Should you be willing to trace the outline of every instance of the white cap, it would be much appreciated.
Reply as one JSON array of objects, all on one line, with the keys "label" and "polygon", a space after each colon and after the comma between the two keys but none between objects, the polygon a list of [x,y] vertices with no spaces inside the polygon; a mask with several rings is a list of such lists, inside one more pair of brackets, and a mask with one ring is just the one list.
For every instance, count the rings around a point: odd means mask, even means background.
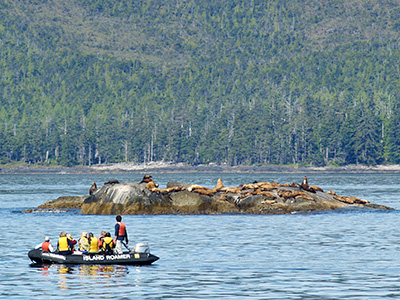
[{"label": "white cap", "polygon": [[47,235],[45,238],[45,241],[50,241],[50,239]]}]

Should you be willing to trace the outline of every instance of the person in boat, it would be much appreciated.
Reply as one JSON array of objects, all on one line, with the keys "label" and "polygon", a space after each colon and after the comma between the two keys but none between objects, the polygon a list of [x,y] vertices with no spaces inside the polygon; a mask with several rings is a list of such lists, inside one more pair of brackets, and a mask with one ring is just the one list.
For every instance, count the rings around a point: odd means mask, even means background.
[{"label": "person in boat", "polygon": [[102,251],[103,243],[104,239],[106,236],[106,234],[107,232],[103,230],[98,238],[98,247],[99,251]]},{"label": "person in boat", "polygon": [[102,242],[101,248],[103,253],[108,254],[113,254],[114,251],[113,250],[115,247],[115,243],[109,232],[108,231],[105,235],[105,236],[101,242]]},{"label": "person in boat", "polygon": [[81,237],[78,240],[79,251],[86,252],[89,250],[89,241],[87,237],[87,231],[86,233],[85,231],[81,233]]},{"label": "person in boat", "polygon": [[122,217],[119,215],[117,215],[116,218],[117,224],[116,222],[115,229],[115,242],[116,246],[115,249],[115,253],[120,254],[122,254],[123,253],[122,248],[122,244],[125,239],[127,244],[129,243],[128,238],[126,227],[124,223],[122,221]]},{"label": "person in boat", "polygon": [[98,239],[94,236],[92,232],[89,233],[89,239],[88,237],[89,243],[89,253],[97,253],[99,252],[98,245]]},{"label": "person in boat", "polygon": [[77,243],[78,242],[74,239],[73,238],[71,234],[67,234],[67,238],[71,241],[72,245],[71,249],[72,253],[75,251],[75,246]]},{"label": "person in boat", "polygon": [[101,233],[98,238],[98,245],[100,251],[101,246],[101,242],[104,238],[106,233],[107,232],[103,230],[102,232],[101,230]]},{"label": "person in boat", "polygon": [[70,239],[68,239],[66,232],[65,233],[64,231],[60,233],[60,236],[57,245],[58,254],[64,255],[68,255],[73,253],[72,252],[73,245]]},{"label": "person in boat", "polygon": [[46,235],[44,242],[39,244],[34,248],[37,249],[41,249],[46,252],[54,252],[54,248],[50,242],[50,238],[47,236]]}]

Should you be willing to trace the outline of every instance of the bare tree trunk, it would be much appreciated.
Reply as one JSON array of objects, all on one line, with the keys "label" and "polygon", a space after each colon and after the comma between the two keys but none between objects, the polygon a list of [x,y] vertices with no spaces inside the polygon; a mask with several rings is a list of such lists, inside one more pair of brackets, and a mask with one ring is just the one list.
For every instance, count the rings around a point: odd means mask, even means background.
[{"label": "bare tree trunk", "polygon": [[125,162],[128,162],[128,141],[126,141],[124,142],[125,154]]},{"label": "bare tree trunk", "polygon": [[91,157],[92,153],[91,155],[92,150],[92,146],[90,144],[89,146],[88,162],[89,168],[91,165]]}]

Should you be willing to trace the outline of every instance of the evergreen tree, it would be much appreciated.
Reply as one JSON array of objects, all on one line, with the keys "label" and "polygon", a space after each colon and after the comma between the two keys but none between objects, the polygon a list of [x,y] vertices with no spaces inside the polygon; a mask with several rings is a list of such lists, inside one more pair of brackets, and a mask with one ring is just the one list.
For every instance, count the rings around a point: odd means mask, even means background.
[{"label": "evergreen tree", "polygon": [[388,122],[387,127],[385,138],[385,149],[386,147],[385,156],[390,163],[400,164],[400,124],[399,120],[400,116],[400,106],[397,102],[393,106]]}]

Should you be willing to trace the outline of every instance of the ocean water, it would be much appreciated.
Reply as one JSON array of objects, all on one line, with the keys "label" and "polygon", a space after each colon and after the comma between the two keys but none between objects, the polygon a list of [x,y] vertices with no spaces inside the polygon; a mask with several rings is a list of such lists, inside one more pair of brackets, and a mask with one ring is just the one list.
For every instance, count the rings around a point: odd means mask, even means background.
[{"label": "ocean water", "polygon": [[139,267],[131,266],[71,266],[57,265],[32,267],[26,253],[48,235],[55,245],[60,231],[67,231],[77,239],[82,231],[93,232],[97,237],[101,230],[113,231],[116,216],[81,215],[77,212],[59,213],[21,213],[28,208],[34,208],[46,201],[67,195],[85,195],[94,180],[99,186],[111,179],[117,179],[123,182],[139,182],[144,174],[0,175],[0,204],[1,210],[0,227],[3,231],[0,237],[0,299],[286,299],[400,299],[400,234],[398,225],[400,221],[400,174],[176,174],[153,173],[153,179],[163,187],[170,181],[181,181],[213,187],[220,176],[227,187],[255,181],[275,181],[279,183],[301,182],[304,175],[308,176],[309,183],[345,196],[353,196],[395,208],[390,211],[350,208],[336,211],[282,215],[206,215],[180,216],[172,215],[150,216],[122,216],[126,224],[132,245],[138,242],[148,242],[152,253],[161,258],[152,265]]}]

